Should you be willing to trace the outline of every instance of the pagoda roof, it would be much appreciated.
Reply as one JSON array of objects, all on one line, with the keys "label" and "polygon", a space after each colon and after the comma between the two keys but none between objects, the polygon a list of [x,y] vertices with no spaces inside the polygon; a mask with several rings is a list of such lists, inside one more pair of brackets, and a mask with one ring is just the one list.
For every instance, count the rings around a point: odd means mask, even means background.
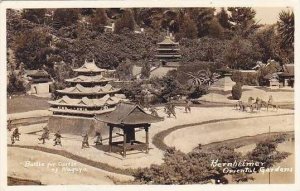
[{"label": "pagoda roof", "polygon": [[117,96],[113,96],[105,95],[105,96],[99,99],[90,99],[86,97],[80,98],[82,99],[77,99],[69,98],[68,96],[64,96],[58,100],[52,101],[47,102],[52,105],[66,106],[85,107],[99,107],[107,105],[115,105],[121,101],[123,101],[128,100],[123,96],[119,95]]},{"label": "pagoda roof", "polygon": [[88,62],[85,60],[84,66],[83,64],[80,68],[74,69],[73,70],[73,71],[78,72],[90,73],[93,72],[103,72],[107,70],[105,69],[100,68],[96,65],[94,59],[92,62]]},{"label": "pagoda roof", "polygon": [[161,45],[177,45],[180,43],[172,41],[170,37],[168,36],[166,36],[164,40],[161,42],[156,44]]},{"label": "pagoda roof", "polygon": [[87,95],[90,95],[95,94],[93,95],[105,94],[110,93],[117,92],[121,89],[119,88],[114,88],[111,84],[107,84],[104,86],[103,86],[85,87],[79,84],[76,85],[76,86],[63,89],[64,90],[57,90],[57,92],[67,94]]},{"label": "pagoda roof", "polygon": [[30,77],[50,77],[50,75],[44,70],[25,70],[25,74]]},{"label": "pagoda roof", "polygon": [[294,64],[284,64],[283,67],[283,72],[280,74],[279,75],[283,77],[294,77]]},{"label": "pagoda roof", "polygon": [[113,124],[117,124],[115,125],[122,124],[134,125],[139,124],[145,124],[158,122],[163,120],[163,118],[154,116],[150,114],[148,114],[139,106],[135,104],[129,103],[121,102],[117,105],[115,110],[109,113],[102,115],[96,115],[96,119],[103,122]]},{"label": "pagoda roof", "polygon": [[102,82],[107,82],[113,80],[110,78],[106,78],[101,75],[92,76],[88,76],[80,75],[78,76],[70,79],[66,79],[67,82],[71,82],[86,83]]}]

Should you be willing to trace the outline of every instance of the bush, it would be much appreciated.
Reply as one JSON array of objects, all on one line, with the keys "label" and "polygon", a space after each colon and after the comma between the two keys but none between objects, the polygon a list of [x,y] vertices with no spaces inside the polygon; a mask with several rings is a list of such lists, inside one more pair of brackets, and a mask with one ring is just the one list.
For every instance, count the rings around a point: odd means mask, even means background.
[{"label": "bush", "polygon": [[22,80],[20,75],[18,75],[13,72],[13,73],[10,74],[8,78],[9,83],[8,83],[7,87],[7,91],[8,95],[17,94],[21,93],[22,94],[26,93],[26,85],[24,81],[25,80]]},{"label": "bush", "polygon": [[233,99],[238,100],[241,98],[242,94],[242,85],[240,83],[236,83],[232,88],[232,97]]}]

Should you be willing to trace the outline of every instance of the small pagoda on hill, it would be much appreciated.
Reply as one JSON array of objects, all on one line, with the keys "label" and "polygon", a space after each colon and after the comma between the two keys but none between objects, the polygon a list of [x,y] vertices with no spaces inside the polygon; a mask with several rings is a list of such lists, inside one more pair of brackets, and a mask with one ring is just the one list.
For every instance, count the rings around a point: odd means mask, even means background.
[{"label": "small pagoda on hill", "polygon": [[116,104],[123,100],[125,100],[125,96],[122,94],[116,94],[121,90],[118,88],[114,88],[110,83],[114,78],[104,77],[111,71],[97,67],[93,59],[92,63],[85,61],[84,65],[79,68],[72,70],[77,72],[78,76],[74,78],[68,79],[65,81],[71,84],[71,87],[66,88],[61,90],[57,90],[57,94],[58,94],[60,98],[54,101],[49,101],[51,106],[49,111],[52,111],[54,116],[72,116],[89,117],[93,117],[98,114],[109,112],[115,109]]},{"label": "small pagoda on hill", "polygon": [[172,40],[170,36],[166,36],[164,40],[161,42],[156,44],[158,44],[158,45],[156,58],[160,60],[161,62],[166,63],[177,63],[177,66],[181,58],[181,56],[179,52],[180,51],[179,47],[179,43]]}]

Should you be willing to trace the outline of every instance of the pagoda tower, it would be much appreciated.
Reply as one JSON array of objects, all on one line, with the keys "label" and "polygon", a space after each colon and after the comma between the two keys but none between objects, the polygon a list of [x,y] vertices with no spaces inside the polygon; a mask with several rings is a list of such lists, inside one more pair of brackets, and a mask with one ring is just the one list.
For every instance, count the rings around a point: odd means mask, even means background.
[{"label": "pagoda tower", "polygon": [[123,94],[117,94],[120,90],[120,88],[115,88],[110,83],[115,79],[107,77],[112,70],[103,69],[96,66],[94,60],[91,62],[85,61],[84,65],[79,68],[72,70],[78,74],[76,77],[66,80],[71,86],[61,90],[57,90],[56,92],[60,98],[53,101],[49,101],[50,106],[49,110],[53,112],[53,116],[49,120],[49,126],[50,128],[64,132],[70,133],[69,129],[73,129],[71,133],[75,130],[78,134],[82,133],[82,128],[87,128],[91,125],[95,115],[99,115],[113,111],[118,103],[127,100]]},{"label": "pagoda tower", "polygon": [[156,58],[160,60],[160,61],[164,63],[173,62],[179,62],[181,58],[181,56],[179,52],[180,51],[179,47],[179,43],[172,40],[170,36],[166,36],[164,40],[161,42],[156,44],[158,45]]}]

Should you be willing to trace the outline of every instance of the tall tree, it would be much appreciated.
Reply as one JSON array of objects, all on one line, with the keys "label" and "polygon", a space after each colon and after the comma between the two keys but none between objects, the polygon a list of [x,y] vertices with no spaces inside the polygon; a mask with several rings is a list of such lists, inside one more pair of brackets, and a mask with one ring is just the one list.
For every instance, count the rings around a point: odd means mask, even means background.
[{"label": "tall tree", "polygon": [[187,9],[187,11],[190,16],[191,19],[196,23],[198,31],[198,37],[202,37],[205,36],[209,34],[209,27],[214,17],[214,13],[215,9],[213,8],[191,8]]},{"label": "tall tree", "polygon": [[97,31],[102,32],[104,31],[104,27],[107,23],[107,17],[104,9],[96,9],[95,13],[91,15],[90,22],[92,26],[93,30]]},{"label": "tall tree", "polygon": [[222,27],[226,29],[230,29],[232,25],[231,24],[229,21],[229,16],[226,10],[224,9],[226,8],[221,8],[221,11],[217,13],[216,18],[217,16],[218,21]]},{"label": "tall tree", "polygon": [[283,11],[279,13],[279,20],[277,24],[278,26],[278,31],[281,37],[281,46],[284,47],[292,47],[294,44],[294,29],[295,31],[294,24],[294,13],[290,11]]},{"label": "tall tree", "polygon": [[190,19],[189,15],[185,15],[183,18],[183,20],[181,24],[180,25],[179,36],[182,38],[187,38],[192,39],[196,38],[198,33],[197,28],[197,26],[195,22],[191,19]]},{"label": "tall tree", "polygon": [[133,31],[135,26],[135,23],[131,10],[125,10],[122,14],[121,18],[118,19],[115,24],[115,33],[122,33],[120,32],[124,29],[128,29],[129,31]]},{"label": "tall tree", "polygon": [[252,8],[248,7],[230,7],[227,9],[230,13],[229,21],[233,23],[233,24],[232,28],[237,35],[240,35],[244,37],[247,37],[254,32],[260,27],[255,20],[256,11]]}]

